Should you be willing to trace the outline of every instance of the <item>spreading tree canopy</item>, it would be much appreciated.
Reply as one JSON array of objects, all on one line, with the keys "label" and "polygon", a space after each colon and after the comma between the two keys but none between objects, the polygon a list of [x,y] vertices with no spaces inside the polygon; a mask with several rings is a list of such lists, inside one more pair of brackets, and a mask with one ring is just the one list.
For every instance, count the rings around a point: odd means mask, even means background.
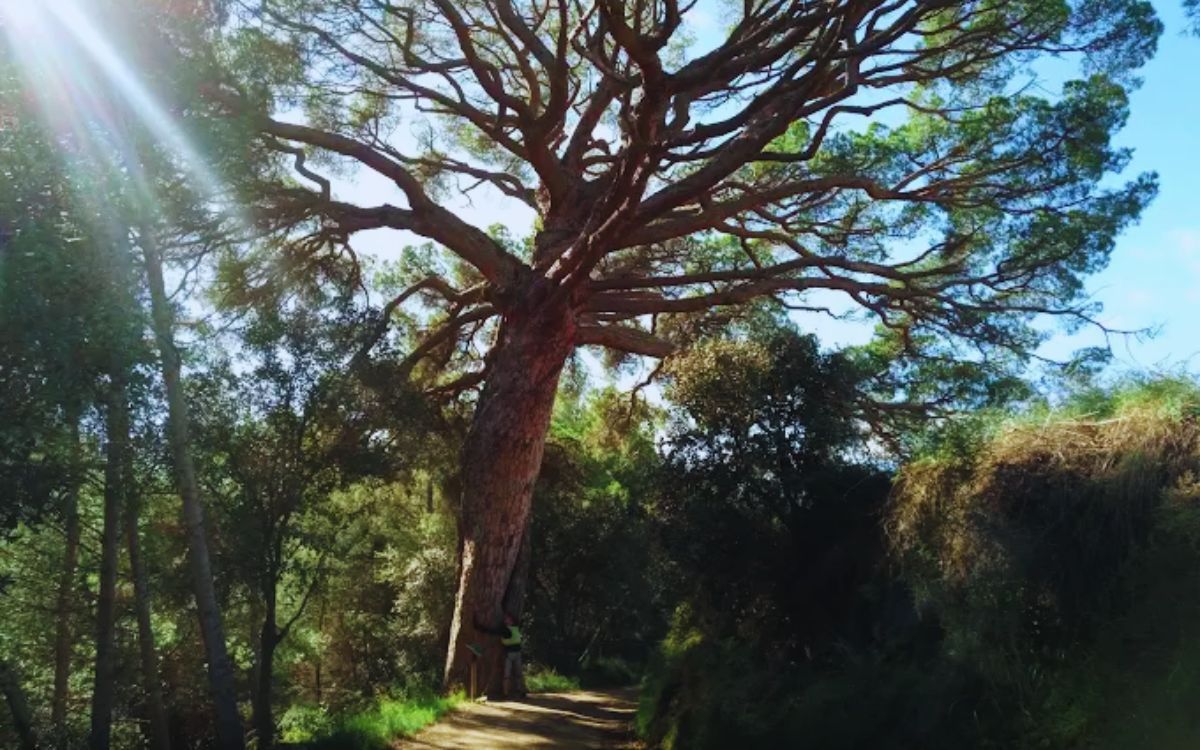
[{"label": "spreading tree canopy", "polygon": [[[1124,120],[1133,73],[1153,51],[1160,27],[1149,4],[1135,0],[748,0],[705,5],[665,0],[243,0],[228,4],[229,21],[202,94],[290,167],[290,176],[263,185],[254,216],[305,253],[343,252],[355,233],[402,229],[431,243],[414,285],[388,302],[362,347],[366,359],[404,308],[424,324],[400,371],[430,378],[444,393],[481,387],[462,465],[461,576],[446,678],[460,680],[476,633],[473,622],[520,603],[523,580],[515,574],[559,372],[575,346],[595,345],[658,358],[687,343],[695,319],[760,299],[787,308],[821,308],[831,292],[875,317],[904,354],[977,361],[999,352],[1029,353],[1040,340],[1030,321],[1040,312],[1091,321],[1082,278],[1105,264],[1117,232],[1136,217],[1155,189],[1152,176],[1113,181],[1130,156],[1110,141]],[[470,223],[451,208],[457,191],[518,207],[536,217],[531,234],[518,242]],[[396,187],[395,202],[346,201],[341,178],[373,171]],[[719,18],[720,34],[694,33],[688,23],[699,9]]]}]

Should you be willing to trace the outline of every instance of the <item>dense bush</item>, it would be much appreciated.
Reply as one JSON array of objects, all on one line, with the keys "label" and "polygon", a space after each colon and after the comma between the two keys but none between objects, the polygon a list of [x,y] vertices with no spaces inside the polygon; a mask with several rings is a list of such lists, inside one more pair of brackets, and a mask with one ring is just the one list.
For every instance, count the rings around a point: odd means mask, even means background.
[{"label": "dense bush", "polygon": [[393,746],[396,738],[409,736],[436,720],[465,699],[461,693],[443,697],[430,690],[419,690],[410,694],[381,697],[363,709],[332,716],[318,707],[293,705],[281,719],[281,734],[284,741],[311,750],[385,750]]},{"label": "dense bush", "polygon": [[867,654],[879,638],[873,626],[886,623],[903,627],[905,607],[882,575],[885,547],[880,521],[888,490],[886,474],[849,458],[862,452],[866,437],[850,406],[858,374],[847,359],[819,352],[815,340],[783,332],[748,342],[714,341],[675,365],[668,396],[685,409],[671,426],[653,517],[682,603],[646,684],[641,727],[651,743],[680,748],[727,747],[740,743],[766,747],[785,742],[805,707],[797,704],[816,676],[844,668],[847,653]]},{"label": "dense bush", "polygon": [[633,407],[628,399],[613,391],[600,391],[587,395],[565,394],[556,410],[544,465],[535,493],[532,523],[532,563],[524,622],[531,654],[547,666],[591,685],[635,684],[642,664],[666,630],[662,566],[647,513],[659,460],[652,435],[653,415],[643,406]]},{"label": "dense bush", "polygon": [[[663,489],[666,506],[677,510],[663,534],[672,561],[693,580],[644,686],[639,725],[651,745],[672,748],[768,747],[1011,748],[1191,748],[1200,743],[1200,725],[1192,708],[1200,698],[1200,604],[1194,595],[1200,581],[1200,394],[1194,383],[1159,380],[1106,393],[1088,390],[1057,410],[1040,409],[1009,420],[970,420],[971,428],[945,431],[954,439],[901,468],[889,501],[867,480],[852,491],[814,490],[792,534],[768,490],[759,503],[746,502],[759,468],[779,465],[769,450],[702,452],[683,469],[686,479]],[[806,478],[858,472],[841,451],[829,454],[823,472],[810,465]],[[843,575],[839,587],[807,587],[801,582],[831,574]],[[849,544],[859,567],[847,567],[836,552]],[[803,411],[796,411],[796,433],[807,434]],[[728,357],[714,372],[731,370]]]},{"label": "dense bush", "polygon": [[[1109,397],[1089,392],[1058,412],[1032,414],[996,427],[970,450],[931,456],[907,466],[899,475],[888,526],[903,573],[922,606],[944,628],[944,657],[979,673],[989,687],[989,699],[1006,707],[1017,742],[1058,747],[1111,740],[1146,722],[1131,684],[1169,693],[1153,712],[1167,720],[1170,705],[1197,686],[1189,674],[1197,662],[1181,637],[1200,625],[1188,594],[1172,607],[1163,604],[1195,584],[1200,561],[1200,422],[1200,391],[1192,383],[1164,380],[1119,390]],[[1174,661],[1170,687],[1155,672]],[[1200,727],[1192,727],[1189,746],[1200,740]]]}]

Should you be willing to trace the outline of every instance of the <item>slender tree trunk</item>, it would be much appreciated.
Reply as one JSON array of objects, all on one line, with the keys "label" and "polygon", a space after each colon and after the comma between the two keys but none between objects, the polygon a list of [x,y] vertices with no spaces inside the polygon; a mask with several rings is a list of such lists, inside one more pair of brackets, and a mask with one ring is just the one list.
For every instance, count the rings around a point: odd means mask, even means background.
[{"label": "slender tree trunk", "polygon": [[257,677],[256,693],[254,713],[254,723],[260,750],[270,750],[274,745],[274,736],[275,728],[272,705],[273,679],[273,660],[278,641],[274,636],[268,635],[266,629],[268,625],[265,622],[260,645],[260,661]]},{"label": "slender tree trunk", "polygon": [[242,750],[245,745],[244,729],[238,710],[234,671],[228,655],[215,588],[204,522],[204,513],[190,448],[188,412],[181,380],[181,362],[173,340],[173,315],[165,290],[161,256],[152,234],[143,227],[140,233],[151,295],[152,314],[168,402],[168,435],[187,532],[194,591],[207,660],[210,687],[214,704],[217,744],[223,750]]},{"label": "slender tree trunk", "polygon": [[68,416],[71,432],[71,461],[72,479],[64,502],[65,546],[64,561],[59,580],[56,607],[54,685],[52,701],[51,718],[56,747],[65,750],[68,736],[66,723],[73,636],[71,625],[75,579],[80,541],[80,523],[78,511],[79,487],[81,464],[81,448],[79,430],[79,415],[76,411]]},{"label": "slender tree trunk", "polygon": [[21,750],[36,750],[38,743],[33,727],[32,719],[27,700],[19,679],[15,671],[7,661],[0,657],[0,690],[3,694],[13,720],[13,724],[20,742]]},{"label": "slender tree trunk", "polygon": [[[323,683],[322,679],[323,661],[323,649],[317,651],[316,661],[314,669],[314,700],[317,705],[321,705],[323,696]],[[319,610],[317,630],[319,634],[324,635],[324,631],[326,608],[326,602],[322,596]]]},{"label": "slender tree trunk", "polygon": [[129,411],[126,386],[121,376],[113,376],[107,416],[107,439],[102,539],[95,650],[95,669],[89,745],[93,750],[106,750],[110,747],[115,671],[115,601],[121,517],[127,495],[125,470],[128,463],[129,437]]},{"label": "slender tree trunk", "polygon": [[270,580],[264,588],[264,596],[266,607],[260,637],[253,711],[254,715],[254,724],[260,750],[270,750],[273,746],[275,728],[272,707],[273,669],[273,660],[276,648],[279,642],[279,633],[277,619],[276,575],[271,571]]},{"label": "slender tree trunk", "polygon": [[489,374],[464,446],[461,462],[462,498],[460,522],[461,546],[460,576],[444,677],[447,686],[467,684],[472,645],[485,646],[486,661],[481,672],[492,682],[498,682],[502,672],[502,655],[495,638],[476,630],[476,618],[494,627],[500,622],[525,535],[533,489],[540,467],[561,370],[573,346],[574,322],[569,308],[540,304],[541,290],[534,288],[524,295],[526,302],[505,316],[491,362]]},{"label": "slender tree trunk", "polygon": [[147,576],[141,557],[139,527],[139,500],[132,496],[132,466],[127,466],[126,472],[131,490],[125,517],[127,543],[131,574],[134,586],[134,598],[138,629],[139,652],[143,684],[147,699],[147,739],[151,750],[170,750],[170,736],[160,676],[154,635],[152,626],[150,594]]}]

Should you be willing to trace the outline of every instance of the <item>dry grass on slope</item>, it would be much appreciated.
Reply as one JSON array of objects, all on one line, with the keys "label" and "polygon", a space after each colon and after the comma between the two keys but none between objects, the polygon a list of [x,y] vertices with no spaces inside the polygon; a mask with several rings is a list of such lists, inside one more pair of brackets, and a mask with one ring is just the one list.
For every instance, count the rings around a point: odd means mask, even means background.
[{"label": "dry grass on slope", "polygon": [[1200,504],[1200,401],[1195,390],[1181,387],[1171,398],[1145,396],[1117,401],[1103,418],[1054,413],[1038,419],[1012,420],[978,443],[975,450],[921,459],[904,468],[898,476],[888,518],[889,533],[895,550],[917,579],[927,582],[929,595],[972,599],[981,606],[1038,608],[1065,624],[1100,605],[1121,565],[1160,527],[1166,513]]}]

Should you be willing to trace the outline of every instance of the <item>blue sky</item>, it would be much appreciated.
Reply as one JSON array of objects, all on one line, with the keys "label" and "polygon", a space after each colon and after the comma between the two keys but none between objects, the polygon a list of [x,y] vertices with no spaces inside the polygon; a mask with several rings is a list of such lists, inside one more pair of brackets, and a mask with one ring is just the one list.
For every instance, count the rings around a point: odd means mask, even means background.
[{"label": "blue sky", "polygon": [[[1200,206],[1200,38],[1186,34],[1181,0],[1154,3],[1165,28],[1156,56],[1140,73],[1145,83],[1131,95],[1129,123],[1117,138],[1118,145],[1133,149],[1133,159],[1124,176],[1130,178],[1142,172],[1157,172],[1161,191],[1138,223],[1119,237],[1109,268],[1089,279],[1087,286],[1092,298],[1104,305],[1099,320],[1115,330],[1155,330],[1154,336],[1112,336],[1113,372],[1184,369],[1200,375]],[[870,325],[811,315],[798,320],[832,346],[865,343],[870,337]],[[1046,321],[1046,327],[1055,333],[1039,353],[1055,359],[1066,359],[1078,348],[1105,344],[1105,336],[1094,328],[1067,335],[1056,321]],[[718,23],[705,15],[695,24],[703,45]],[[832,295],[828,301],[836,307],[844,307]]]},{"label": "blue sky", "polygon": [[[1116,141],[1135,151],[1126,178],[1151,170],[1159,174],[1160,192],[1139,223],[1120,237],[1109,268],[1088,280],[1088,291],[1105,308],[1099,319],[1114,329],[1157,329],[1153,338],[1115,337],[1111,341],[1115,357],[1113,371],[1186,369],[1200,374],[1200,330],[1196,322],[1200,301],[1200,150],[1200,38],[1185,35],[1181,0],[1155,3],[1165,28],[1156,57],[1140,72],[1145,83],[1132,94],[1129,122]],[[526,207],[482,193],[471,201],[453,200],[453,208],[480,227],[503,222],[518,236],[528,233],[534,216]],[[830,347],[864,342],[870,338],[871,325],[814,315],[796,318],[802,327],[817,334]],[[391,183],[377,175],[360,172],[338,190],[345,198],[366,204],[403,201]],[[705,0],[687,17],[697,41],[690,54],[716,42],[722,26],[717,0]],[[1077,348],[1104,344],[1103,335],[1092,329],[1069,335],[1059,331],[1057,323],[1047,321],[1047,327],[1057,332],[1039,353],[1062,360]],[[415,238],[382,230],[356,237],[355,246],[371,254],[389,258]],[[403,125],[395,136],[401,144],[408,138]]]},{"label": "blue sky", "polygon": [[[1117,142],[1135,151],[1129,174],[1152,170],[1159,174],[1160,192],[1138,223],[1120,238],[1108,269],[1092,278],[1088,286],[1105,308],[1102,319],[1111,326],[1125,328],[1160,327],[1157,337],[1144,342],[1114,342],[1118,367],[1168,369],[1181,366],[1200,374],[1200,327],[1196,324],[1200,307],[1200,86],[1196,85],[1200,68],[1200,38],[1185,35],[1180,1],[1154,3],[1166,27],[1157,55],[1142,71],[1144,85],[1131,96],[1130,119]],[[1096,342],[1096,335],[1060,337],[1046,349],[1059,355],[1074,344]]]}]

